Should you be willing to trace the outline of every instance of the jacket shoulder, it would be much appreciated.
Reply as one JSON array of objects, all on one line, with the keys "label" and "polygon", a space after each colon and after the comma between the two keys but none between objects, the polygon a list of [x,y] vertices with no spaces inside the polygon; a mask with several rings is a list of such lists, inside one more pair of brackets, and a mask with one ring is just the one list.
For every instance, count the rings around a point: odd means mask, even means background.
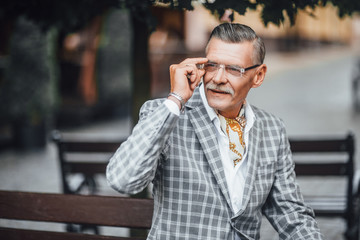
[{"label": "jacket shoulder", "polygon": [[259,121],[265,126],[271,126],[271,127],[275,126],[284,127],[284,123],[282,119],[278,117],[273,114],[266,111],[255,106],[251,105],[251,107],[253,111],[257,121]]}]

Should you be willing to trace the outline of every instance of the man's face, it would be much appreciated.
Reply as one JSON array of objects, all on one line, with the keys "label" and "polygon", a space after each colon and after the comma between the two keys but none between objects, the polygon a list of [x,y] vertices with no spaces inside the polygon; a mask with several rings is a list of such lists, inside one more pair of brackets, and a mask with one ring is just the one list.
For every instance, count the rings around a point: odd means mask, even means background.
[{"label": "man's face", "polygon": [[[205,86],[205,91],[208,102],[211,107],[217,110],[222,115],[226,117],[233,118],[237,117],[243,103],[250,89],[261,85],[263,77],[263,75],[260,83],[259,81],[257,72],[263,66],[249,70],[244,73],[242,77],[235,77],[228,72],[224,68],[220,68],[213,73],[206,72],[203,79]],[[253,45],[251,42],[235,43],[228,43],[213,37],[208,44],[206,56],[209,62],[220,64],[236,66],[245,68],[255,65],[252,60],[253,52]],[[265,69],[264,75],[266,71],[266,66]]]}]

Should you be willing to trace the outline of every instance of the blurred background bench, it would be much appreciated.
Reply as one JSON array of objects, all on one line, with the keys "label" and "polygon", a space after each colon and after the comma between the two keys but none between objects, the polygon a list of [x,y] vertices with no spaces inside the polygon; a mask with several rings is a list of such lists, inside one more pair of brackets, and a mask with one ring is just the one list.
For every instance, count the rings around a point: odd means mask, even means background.
[{"label": "blurred background bench", "polygon": [[[307,182],[302,187],[305,200],[314,210],[317,217],[326,217],[328,218],[339,217],[345,220],[346,224],[346,230],[344,234],[346,239],[359,240],[359,181],[356,177],[355,173],[354,158],[354,151],[355,139],[351,133],[346,136],[342,137],[332,137],[319,139],[311,138],[298,139],[290,138],[290,144],[296,166],[295,170],[298,178]],[[96,181],[96,175],[105,173],[108,160],[124,140],[112,141],[80,140],[79,136],[73,135],[62,136],[58,131],[52,136],[57,145],[64,193],[81,194],[97,194],[100,192],[99,187]],[[307,189],[309,185],[318,184],[320,189],[325,184],[332,184],[332,181],[328,182],[324,177],[332,177],[345,183],[338,189],[334,189],[331,194],[322,195],[320,190],[314,193],[307,194]],[[75,181],[77,184],[71,183],[71,176],[81,174],[80,180]]]},{"label": "blurred background bench", "polygon": [[52,140],[56,143],[58,151],[58,156],[60,167],[63,193],[74,194],[99,194],[101,190],[96,180],[96,175],[105,175],[106,167],[110,158],[125,139],[115,140],[109,141],[105,140],[87,139],[82,138],[78,135],[74,134],[70,136],[65,136],[58,131],[52,131]]},{"label": "blurred background bench", "polygon": [[[346,222],[346,226],[345,239],[358,240],[359,236],[359,181],[355,175],[354,156],[354,152],[355,140],[352,134],[348,134],[345,138],[337,137],[338,138],[317,139],[290,139],[290,143],[295,163],[295,171],[299,179],[310,178],[307,184],[317,184],[318,191],[309,195],[303,192],[305,200],[314,210],[316,217],[342,217]],[[322,195],[322,188],[330,188],[325,186],[334,182],[327,180],[323,177],[333,177],[338,180],[342,180],[345,184],[338,188],[334,185],[331,193],[326,193],[326,195]],[[306,185],[301,189],[306,190]]]}]

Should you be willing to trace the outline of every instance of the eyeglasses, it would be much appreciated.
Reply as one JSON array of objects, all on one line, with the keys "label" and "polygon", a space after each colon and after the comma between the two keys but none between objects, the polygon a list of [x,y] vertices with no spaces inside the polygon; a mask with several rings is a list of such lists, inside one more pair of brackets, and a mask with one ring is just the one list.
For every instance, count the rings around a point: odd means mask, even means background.
[{"label": "eyeglasses", "polygon": [[259,64],[251,66],[247,68],[243,68],[238,66],[230,65],[219,64],[212,62],[208,62],[204,64],[201,65],[203,66],[197,66],[200,68],[204,69],[207,73],[214,74],[220,69],[218,68],[222,68],[226,71],[225,72],[235,77],[242,77],[243,75],[246,71],[257,67],[260,66]]}]

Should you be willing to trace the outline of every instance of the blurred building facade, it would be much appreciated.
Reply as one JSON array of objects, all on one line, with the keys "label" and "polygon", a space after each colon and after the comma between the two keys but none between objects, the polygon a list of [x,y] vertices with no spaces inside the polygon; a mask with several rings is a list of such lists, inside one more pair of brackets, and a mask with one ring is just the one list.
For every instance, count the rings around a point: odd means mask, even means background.
[{"label": "blurred building facade", "polygon": [[[131,21],[127,10],[111,10],[95,18],[84,28],[77,32],[55,35],[51,38],[57,38],[57,44],[51,44],[52,48],[56,47],[55,60],[58,64],[57,69],[53,68],[52,78],[54,81],[51,86],[57,86],[56,92],[52,87],[52,93],[58,101],[55,118],[56,124],[75,125],[106,116],[113,117],[125,116],[129,115],[131,106],[132,82],[131,49],[138,47],[133,45]],[[179,62],[188,57],[197,57],[205,55],[204,50],[211,30],[220,23],[219,19],[199,4],[191,11],[180,11],[157,7],[153,7],[153,13],[157,20],[157,29],[150,35],[148,56],[151,69],[151,97],[165,97],[170,88],[169,81],[169,68],[170,64]],[[279,27],[272,24],[266,27],[261,22],[259,11],[251,11],[242,16],[235,14],[234,21],[249,25],[266,41],[267,51],[297,51],[332,44],[338,44],[360,46],[360,17],[356,16],[339,19],[336,8],[328,6],[315,9],[313,18],[307,12],[299,12],[294,26],[290,26],[288,21]],[[11,53],[5,49],[5,43],[0,48],[0,91],[5,80],[9,57]],[[11,24],[2,25],[1,40],[9,39],[15,28]],[[2,115],[0,119],[0,140],[3,135],[8,135],[7,116]],[[56,71],[57,75],[53,76]]]}]

